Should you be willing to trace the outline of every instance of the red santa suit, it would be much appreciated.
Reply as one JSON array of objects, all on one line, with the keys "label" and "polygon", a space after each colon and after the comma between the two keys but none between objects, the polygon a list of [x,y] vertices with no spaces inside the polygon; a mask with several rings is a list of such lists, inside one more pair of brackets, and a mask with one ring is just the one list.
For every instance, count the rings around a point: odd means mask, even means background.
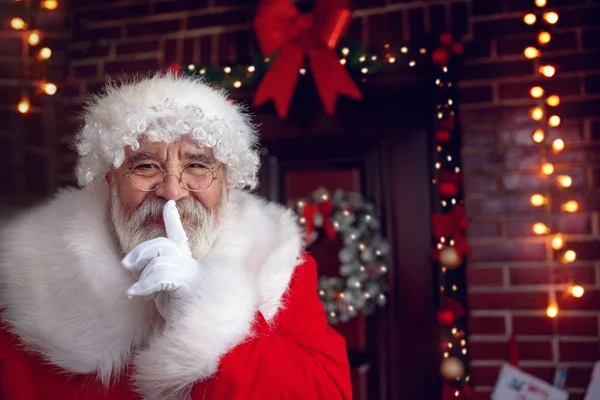
[{"label": "red santa suit", "polygon": [[82,189],[67,189],[60,192],[50,201],[19,216],[1,231],[0,302],[2,325],[0,332],[0,396],[3,400],[130,399],[349,399],[351,395],[348,363],[343,338],[328,326],[322,305],[317,294],[315,261],[301,251],[301,237],[292,214],[280,206],[268,203],[250,194],[237,190],[231,191],[216,242],[208,254],[222,262],[207,278],[203,291],[175,323],[165,329],[153,302],[127,298],[126,292],[136,279],[120,266],[121,255],[111,228],[108,207],[108,187],[99,183]]}]

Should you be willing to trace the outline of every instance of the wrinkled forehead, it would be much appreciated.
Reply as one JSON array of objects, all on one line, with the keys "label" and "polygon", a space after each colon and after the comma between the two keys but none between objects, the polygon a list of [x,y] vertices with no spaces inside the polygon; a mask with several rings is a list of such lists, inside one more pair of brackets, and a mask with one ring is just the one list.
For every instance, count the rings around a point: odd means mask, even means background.
[{"label": "wrinkled forehead", "polygon": [[164,161],[169,158],[190,159],[200,159],[210,163],[215,161],[213,151],[211,147],[199,145],[191,136],[185,135],[171,143],[150,141],[143,134],[139,141],[140,147],[135,150],[128,146],[125,150],[125,158],[129,161],[134,159],[140,155],[146,155],[146,158],[153,158],[159,161]]}]

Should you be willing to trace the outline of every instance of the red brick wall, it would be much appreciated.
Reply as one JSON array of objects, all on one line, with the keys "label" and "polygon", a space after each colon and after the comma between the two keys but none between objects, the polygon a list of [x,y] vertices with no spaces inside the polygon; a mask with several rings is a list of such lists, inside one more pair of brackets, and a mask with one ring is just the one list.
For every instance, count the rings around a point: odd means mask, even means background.
[{"label": "red brick wall", "polygon": [[[600,193],[600,120],[600,66],[596,22],[600,17],[600,3],[596,0],[548,0],[550,4],[559,4],[561,19],[546,58],[559,64],[558,74],[551,84],[564,99],[560,110],[564,120],[561,132],[568,149],[555,159],[557,169],[572,174],[575,199],[581,200],[581,212],[569,218],[556,213],[554,218],[579,256],[573,267],[577,282],[586,286],[586,295],[578,301],[561,301],[562,310],[554,329],[544,312],[548,299],[548,263],[551,253],[545,241],[532,235],[529,227],[536,216],[528,200],[532,190],[548,185],[537,175],[538,151],[531,146],[530,134],[532,129],[527,112],[531,102],[526,93],[536,79],[533,63],[522,56],[524,46],[534,43],[535,33],[520,22],[524,11],[533,9],[533,0],[374,0],[355,0],[354,18],[348,35],[366,44],[399,43],[448,30],[462,36],[467,44],[467,60],[462,75],[463,160],[466,186],[466,203],[471,222],[469,233],[474,255],[469,267],[473,382],[479,398],[487,398],[502,360],[506,358],[506,339],[514,331],[520,343],[522,367],[545,379],[551,379],[556,363],[570,367],[567,385],[575,398],[581,398],[593,361],[598,358],[600,291],[599,197]],[[65,116],[73,115],[86,93],[97,90],[107,72],[112,75],[156,69],[172,62],[238,62],[250,59],[254,37],[249,23],[256,3],[242,0],[73,1],[68,52],[68,73],[62,85],[62,97],[73,104]],[[16,125],[8,131],[0,129],[0,145],[23,152],[0,158],[0,165],[13,171],[27,164],[26,156],[47,154],[44,163],[50,170],[42,180],[42,187],[71,182],[74,157],[67,145],[72,138],[73,125],[60,118],[61,134],[55,137],[38,126]],[[41,178],[20,173],[21,194]],[[0,87],[3,91],[16,81],[1,76]],[[8,98],[0,95],[0,113],[6,112]],[[51,146],[29,144],[28,140],[48,142]],[[8,67],[0,61],[2,72]]]}]

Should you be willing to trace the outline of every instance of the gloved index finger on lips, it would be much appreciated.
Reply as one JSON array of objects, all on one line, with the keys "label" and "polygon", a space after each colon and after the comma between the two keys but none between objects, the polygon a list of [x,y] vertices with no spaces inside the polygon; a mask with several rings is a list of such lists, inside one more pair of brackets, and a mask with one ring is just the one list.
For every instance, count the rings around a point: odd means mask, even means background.
[{"label": "gloved index finger on lips", "polygon": [[174,200],[169,200],[165,205],[163,209],[163,220],[164,220],[167,238],[174,242],[183,248],[189,248],[187,235],[182,225],[181,219]]}]

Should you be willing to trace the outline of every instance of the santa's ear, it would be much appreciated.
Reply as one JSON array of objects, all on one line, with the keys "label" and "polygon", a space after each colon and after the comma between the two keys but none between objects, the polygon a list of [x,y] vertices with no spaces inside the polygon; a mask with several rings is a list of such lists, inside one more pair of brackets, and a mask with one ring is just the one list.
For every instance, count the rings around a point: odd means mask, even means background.
[{"label": "santa's ear", "polygon": [[105,176],[106,183],[107,182],[110,186],[112,179],[112,175],[109,173],[111,172],[107,172]]}]

